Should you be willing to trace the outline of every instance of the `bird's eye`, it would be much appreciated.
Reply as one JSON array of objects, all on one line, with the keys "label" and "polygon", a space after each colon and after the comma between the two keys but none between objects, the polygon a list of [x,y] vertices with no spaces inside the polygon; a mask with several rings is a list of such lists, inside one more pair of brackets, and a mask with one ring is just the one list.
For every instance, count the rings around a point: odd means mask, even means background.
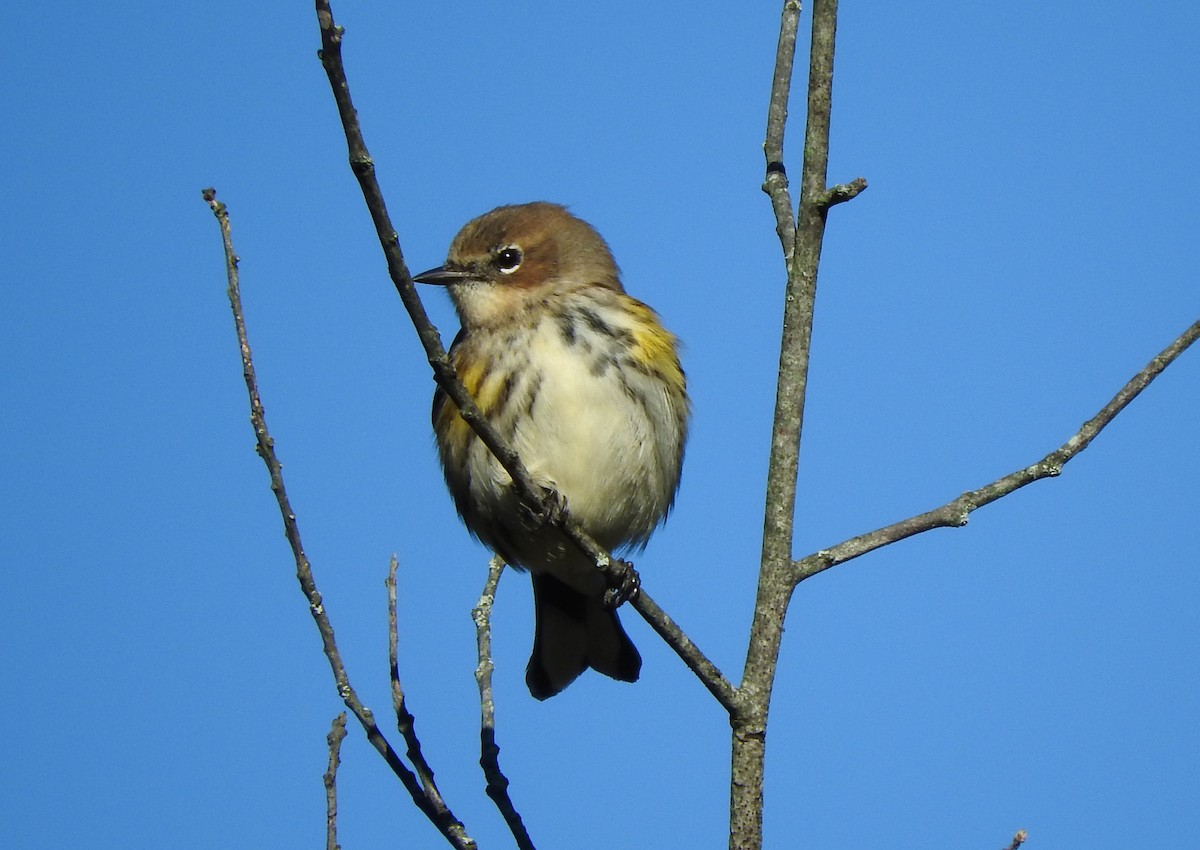
[{"label": "bird's eye", "polygon": [[508,246],[499,250],[496,254],[493,262],[496,268],[503,274],[512,274],[521,264],[523,257],[521,250],[514,246]]}]

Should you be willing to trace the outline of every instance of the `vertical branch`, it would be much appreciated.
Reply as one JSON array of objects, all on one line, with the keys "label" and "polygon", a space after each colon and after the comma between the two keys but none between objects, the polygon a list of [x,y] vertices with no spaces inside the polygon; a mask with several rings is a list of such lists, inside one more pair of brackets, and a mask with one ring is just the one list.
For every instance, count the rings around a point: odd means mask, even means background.
[{"label": "vertical branch", "polygon": [[864,180],[829,192],[826,185],[837,0],[814,0],[806,123],[799,210],[793,234],[789,233],[791,203],[783,164],[783,141],[799,10],[797,0],[785,0],[769,110],[766,142],[767,174],[763,187],[771,200],[787,268],[778,383],[769,463],[759,583],[738,708],[732,715],[731,814],[730,847],[734,850],[756,850],[762,846],[763,779],[766,726],[786,611],[797,581],[791,567],[795,500],[819,262],[828,207],[858,194],[865,186]]},{"label": "vertical branch", "polygon": [[[774,613],[780,621],[790,593],[780,581],[780,551],[789,556],[799,429],[795,408],[794,369],[789,367],[796,344],[799,283],[793,269],[795,222],[783,158],[783,145],[801,6],[798,0],[784,0],[764,145],[766,176],[762,187],[771,200],[788,276],[779,378],[769,464],[763,543],[757,597],[740,694],[742,703],[731,712],[730,850],[756,850],[762,846],[763,775],[766,724],[771,674],[779,644],[779,635],[772,635],[770,619]],[[785,386],[785,373],[791,376]]]},{"label": "vertical branch", "polygon": [[423,793],[435,810],[442,812],[449,811],[436,784],[434,773],[424,756],[421,743],[415,732],[415,718],[408,709],[398,669],[398,643],[397,588],[396,576],[398,569],[398,559],[394,553],[390,560],[388,573],[385,583],[387,594],[389,648],[389,675],[394,711],[397,721],[397,727],[406,743],[406,753],[419,779]]},{"label": "vertical branch", "polygon": [[[802,431],[818,268],[827,207],[821,201],[825,193],[836,0],[816,0],[814,6],[807,121],[799,208],[794,245],[788,266],[776,401],[767,486],[761,566],[754,619],[742,686],[749,699],[761,707],[757,723],[764,724],[785,612],[794,583],[788,574],[791,555],[800,437]],[[795,50],[794,2],[786,1],[780,39],[789,38],[785,49],[781,44],[780,55],[785,57]],[[775,94],[782,96],[782,86],[777,72]],[[760,735],[764,729],[748,730]]]},{"label": "vertical branch", "polygon": [[766,160],[766,174],[762,188],[769,196],[776,219],[776,228],[784,254],[785,264],[790,267],[795,241],[795,222],[791,197],[783,159],[784,155],[783,145],[787,119],[796,42],[801,8],[799,0],[786,0],[783,10],[770,98],[764,152]]},{"label": "vertical branch", "polygon": [[341,744],[346,735],[346,715],[344,711],[336,716],[327,737],[329,757],[327,770],[323,776],[323,781],[326,793],[327,823],[326,850],[341,850],[337,840],[337,803],[336,780],[337,770],[340,763],[340,752]]},{"label": "vertical branch", "polygon": [[509,782],[499,766],[499,749],[495,734],[495,710],[492,686],[493,663],[491,649],[491,615],[499,580],[505,565],[499,557],[493,556],[489,564],[488,575],[478,603],[472,611],[472,618],[476,628],[478,663],[475,674],[479,690],[481,711],[481,745],[480,764],[486,780],[486,792],[503,817],[520,850],[536,850],[521,817],[508,793]]}]

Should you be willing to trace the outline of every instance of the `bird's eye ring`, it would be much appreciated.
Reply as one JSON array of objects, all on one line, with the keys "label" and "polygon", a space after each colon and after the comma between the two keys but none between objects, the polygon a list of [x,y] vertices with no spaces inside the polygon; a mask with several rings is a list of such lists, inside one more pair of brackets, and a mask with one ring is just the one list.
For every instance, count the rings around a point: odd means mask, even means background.
[{"label": "bird's eye ring", "polygon": [[516,271],[522,263],[523,255],[520,249],[515,246],[507,246],[496,252],[493,262],[496,268],[503,274],[510,274]]}]

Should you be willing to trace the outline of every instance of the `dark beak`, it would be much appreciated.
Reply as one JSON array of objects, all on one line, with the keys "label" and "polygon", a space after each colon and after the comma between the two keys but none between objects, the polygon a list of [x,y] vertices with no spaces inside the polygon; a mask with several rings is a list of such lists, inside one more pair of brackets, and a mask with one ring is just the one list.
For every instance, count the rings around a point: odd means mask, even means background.
[{"label": "dark beak", "polygon": [[415,282],[436,285],[449,285],[461,281],[471,279],[471,273],[465,270],[450,268],[446,266],[440,266],[423,272],[412,277]]}]

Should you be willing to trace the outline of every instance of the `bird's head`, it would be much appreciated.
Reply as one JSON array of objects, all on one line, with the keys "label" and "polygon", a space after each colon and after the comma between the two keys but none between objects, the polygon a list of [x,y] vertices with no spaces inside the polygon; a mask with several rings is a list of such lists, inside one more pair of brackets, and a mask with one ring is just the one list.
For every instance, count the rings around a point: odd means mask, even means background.
[{"label": "bird's head", "polygon": [[568,212],[565,207],[545,202],[499,207],[467,223],[452,241],[445,264],[412,277],[415,282],[447,286],[464,329],[491,326],[518,318],[523,313],[539,309],[554,299],[568,296],[575,289],[598,285],[622,292],[618,269],[606,243],[593,227]]}]

